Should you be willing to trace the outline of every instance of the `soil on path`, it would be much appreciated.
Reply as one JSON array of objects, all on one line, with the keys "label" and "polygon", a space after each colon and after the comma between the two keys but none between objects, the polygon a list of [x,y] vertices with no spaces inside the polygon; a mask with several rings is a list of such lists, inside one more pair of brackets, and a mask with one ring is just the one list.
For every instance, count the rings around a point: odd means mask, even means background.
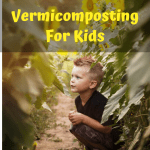
[{"label": "soil on path", "polygon": [[[78,141],[76,141],[76,138],[70,133],[69,129],[71,124],[68,118],[68,115],[70,111],[75,109],[74,100],[67,96],[63,94],[59,94],[57,98],[58,98],[58,105],[53,107],[56,111],[56,124],[59,126],[56,126],[56,128],[48,130],[46,130],[46,135],[44,134],[41,138],[37,143],[37,150],[79,150],[79,149],[81,150],[81,148],[79,145]],[[50,135],[48,138],[47,134],[48,135]]]}]

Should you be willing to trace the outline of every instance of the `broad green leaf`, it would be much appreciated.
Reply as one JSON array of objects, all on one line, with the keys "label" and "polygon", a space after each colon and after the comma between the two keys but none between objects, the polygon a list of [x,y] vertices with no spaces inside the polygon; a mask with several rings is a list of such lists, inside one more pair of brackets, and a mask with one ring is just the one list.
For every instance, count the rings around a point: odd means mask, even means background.
[{"label": "broad green leaf", "polygon": [[119,35],[122,36],[124,36],[126,32],[126,28],[124,27],[122,27],[119,31]]},{"label": "broad green leaf", "polygon": [[52,111],[49,106],[48,106],[46,102],[45,101],[42,105],[42,107],[50,111],[51,113]]},{"label": "broad green leaf", "polygon": [[[150,110],[149,108],[148,117],[148,121],[150,125]],[[146,97],[147,97],[145,93],[144,92],[145,96]]]},{"label": "broad green leaf", "polygon": [[116,59],[117,59],[116,63],[115,63],[118,68],[120,68],[125,65],[126,60],[125,62],[126,58],[126,52],[117,52],[116,55]]},{"label": "broad green leaf", "polygon": [[110,95],[110,92],[111,88],[108,89],[108,90],[102,93],[107,99]]},{"label": "broad green leaf", "polygon": [[128,78],[128,82],[130,86],[130,95],[129,93],[130,99],[135,95],[135,94],[140,86],[147,85],[145,84],[150,83],[150,54],[149,50],[150,42],[150,38],[149,38],[142,47],[141,50],[143,52],[140,52],[136,53],[136,54],[131,60],[128,66],[127,72]]},{"label": "broad green leaf", "polygon": [[63,86],[64,94],[70,97],[71,96],[66,85],[63,83]]},{"label": "broad green leaf", "polygon": [[126,93],[129,93],[127,92],[128,90],[127,88],[126,92],[119,101],[120,108],[122,108],[122,106],[124,103],[124,102],[127,98],[126,97]]},{"label": "broad green leaf", "polygon": [[43,89],[44,84],[43,83],[38,73],[34,68],[29,68],[31,69],[17,69],[13,70],[12,74],[10,78],[10,83],[12,87],[16,90],[25,94],[29,93],[33,95],[38,96],[40,95]]},{"label": "broad green leaf", "polygon": [[66,86],[63,82],[62,80],[61,82],[61,78],[60,80],[56,75],[54,82],[53,83],[59,90],[65,94],[65,95],[70,96],[69,92]]},{"label": "broad green leaf", "polygon": [[103,87],[102,85],[101,91],[102,93],[110,87],[110,81],[108,79],[106,82],[105,80]]},{"label": "broad green leaf", "polygon": [[110,64],[112,64],[108,69],[108,70],[106,74],[106,78],[109,76],[113,75],[114,72],[113,63]]},{"label": "broad green leaf", "polygon": [[[22,13],[26,12],[30,13],[31,12],[44,12],[44,10],[40,7],[36,6],[34,2],[32,1],[27,0],[25,1],[15,0],[14,3],[10,3],[5,1],[4,3],[3,1],[3,11],[6,13],[3,13],[3,18],[6,22],[15,25],[13,26],[18,26],[19,28],[32,34],[37,37],[37,38],[42,40],[46,40],[46,35],[40,24],[41,22],[38,21],[37,18],[37,17],[32,18],[35,20],[33,21],[29,21],[31,20],[26,21],[22,21],[21,18]],[[21,12],[20,17],[18,21],[14,23],[12,16],[11,11],[15,11],[15,15],[16,13],[17,15],[18,9],[21,9]]]},{"label": "broad green leaf", "polygon": [[[30,109],[25,107],[27,107],[27,105],[24,105],[26,101],[25,97],[19,92],[15,92],[15,94],[11,95],[9,91],[10,90],[10,86],[8,82],[7,84],[3,84],[3,123],[3,141],[7,140],[6,137],[7,136],[16,144],[23,146],[31,147],[33,143],[34,139],[33,126],[29,117],[28,111],[27,113],[23,110]],[[15,97],[19,97],[17,96],[21,97],[19,99],[15,99]],[[21,106],[26,108],[21,108],[20,105],[23,105]],[[11,89],[11,92],[13,92],[13,89]],[[10,144],[10,148],[11,150],[11,146]]]},{"label": "broad green leaf", "polygon": [[149,125],[144,133],[143,138],[147,138],[150,134],[150,125]]},{"label": "broad green leaf", "polygon": [[55,74],[51,66],[50,65],[49,59],[48,58],[46,54],[44,53],[39,53],[41,52],[37,53],[36,53],[34,57],[31,61],[32,61],[32,66],[34,67],[39,71],[42,78],[45,84],[45,85],[49,86],[52,85],[52,84],[55,79]]},{"label": "broad green leaf", "polygon": [[[11,52],[2,52],[2,69],[5,70],[3,69],[8,68],[8,65],[10,68],[10,63],[13,64],[10,62],[13,62],[14,56],[13,58],[13,53]],[[4,75],[4,70],[3,72],[3,77]],[[12,67],[12,66],[11,65],[11,67]],[[7,73],[6,72],[6,74],[7,74]]]},{"label": "broad green leaf", "polygon": [[110,39],[116,37],[118,34],[118,30],[115,30],[111,31],[108,29],[103,31],[105,35],[104,36],[104,41],[101,42],[101,44],[103,44],[107,42],[108,43]]},{"label": "broad green leaf", "polygon": [[21,38],[21,34],[16,34],[6,33],[2,33],[6,35],[4,37],[3,35],[2,44],[3,42],[3,47],[4,47],[10,51],[11,52],[20,52],[21,50],[21,43],[22,39]]},{"label": "broad green leaf", "polygon": [[[32,44],[34,48],[34,52],[47,52],[46,49],[40,40],[34,40],[33,39]],[[45,54],[46,56],[46,53]]]},{"label": "broad green leaf", "polygon": [[109,116],[113,114],[114,111],[118,108],[119,108],[119,101],[121,98],[125,93],[125,92],[127,85],[124,85],[124,86],[109,98],[106,106],[105,107],[102,118],[102,122],[100,123],[103,123],[107,121]]},{"label": "broad green leaf", "polygon": [[43,103],[43,101],[41,97],[37,97],[36,102],[34,104],[37,109],[40,109]]},{"label": "broad green leaf", "polygon": [[111,38],[109,41],[113,44],[118,46],[121,45],[120,40],[118,36],[114,37],[116,38]]},{"label": "broad green leaf", "polygon": [[139,141],[141,133],[141,128],[140,130],[139,126],[135,132],[135,135],[133,140],[130,145],[128,150],[132,150],[137,142]]},{"label": "broad green leaf", "polygon": [[52,40],[51,40],[48,46],[48,51],[51,52],[57,52],[60,48],[60,47],[57,42],[56,42]]},{"label": "broad green leaf", "polygon": [[116,79],[114,78],[119,78],[119,77],[121,73],[120,71],[116,70],[114,70],[113,78]]},{"label": "broad green leaf", "polygon": [[109,48],[108,48],[104,51],[109,52],[114,52],[118,47],[119,46],[114,46]]},{"label": "broad green leaf", "polygon": [[60,91],[64,93],[63,86],[60,81],[60,79],[57,79],[59,78],[55,76],[54,82],[53,83]]},{"label": "broad green leaf", "polygon": [[109,59],[106,66],[108,70],[108,67],[111,67],[114,63],[114,61],[111,61]]},{"label": "broad green leaf", "polygon": [[139,146],[137,150],[142,150],[143,148],[144,142],[146,138],[150,136],[150,124],[145,131],[143,135]]},{"label": "broad green leaf", "polygon": [[120,87],[120,86],[121,85],[118,84],[114,85],[112,88],[111,86],[110,96],[115,93],[117,92],[115,91],[118,91]]},{"label": "broad green leaf", "polygon": [[133,45],[136,41],[138,37],[141,37],[141,33],[143,33],[137,29],[138,30],[130,31],[127,32],[122,44],[120,48],[116,49],[116,52],[127,52],[132,49]]},{"label": "broad green leaf", "polygon": [[135,96],[130,99],[126,107],[125,105],[122,109],[120,114],[119,115],[118,120],[122,119],[125,114],[127,113],[130,108],[130,107],[132,104],[139,105],[140,103],[141,98],[144,96],[144,90],[140,89],[142,90],[135,95]]},{"label": "broad green leaf", "polygon": [[147,22],[150,20],[150,14],[149,16],[150,12],[150,8],[149,10],[150,6],[150,2],[146,4],[142,9],[138,11],[138,23],[134,25],[129,24],[131,25],[128,24],[128,26],[130,29],[130,30],[134,31],[132,30],[137,30],[138,29],[142,26]]},{"label": "broad green leaf", "polygon": [[121,83],[123,83],[127,81],[127,74],[124,74],[121,79]]},{"label": "broad green leaf", "polygon": [[96,59],[96,62],[93,62],[90,67],[90,69],[94,67],[97,63],[102,61],[103,58],[100,54],[99,56],[99,52],[95,55],[99,58]]},{"label": "broad green leaf", "polygon": [[129,1],[130,0],[125,0],[125,9],[126,7],[125,12],[128,11],[130,13],[136,12],[146,5],[148,4],[149,0],[141,0],[143,1],[139,0],[135,0]]},{"label": "broad green leaf", "polygon": [[16,142],[12,141],[12,139],[10,139],[6,134],[4,139],[5,139],[4,141],[3,139],[2,146],[4,150],[9,150],[7,149],[12,150],[22,150],[22,146],[18,143],[14,143]]},{"label": "broad green leaf", "polygon": [[97,60],[96,62],[93,62],[90,67],[91,70],[97,63]]},{"label": "broad green leaf", "polygon": [[46,102],[47,98],[47,92],[46,88],[44,88],[42,94],[36,98],[36,102],[34,103],[36,108],[39,109],[40,109],[43,103]]}]

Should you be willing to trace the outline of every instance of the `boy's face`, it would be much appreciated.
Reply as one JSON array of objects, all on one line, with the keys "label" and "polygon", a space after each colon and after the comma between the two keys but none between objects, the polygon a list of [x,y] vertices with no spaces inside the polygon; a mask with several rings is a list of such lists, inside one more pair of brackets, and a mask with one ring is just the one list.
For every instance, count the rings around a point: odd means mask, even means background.
[{"label": "boy's face", "polygon": [[87,66],[88,67],[82,66],[74,66],[73,70],[72,71],[72,77],[70,82],[71,90],[72,92],[81,94],[82,93],[88,92],[89,89],[90,91],[90,85],[91,81],[89,75],[88,75],[89,73],[88,72],[90,68]]}]

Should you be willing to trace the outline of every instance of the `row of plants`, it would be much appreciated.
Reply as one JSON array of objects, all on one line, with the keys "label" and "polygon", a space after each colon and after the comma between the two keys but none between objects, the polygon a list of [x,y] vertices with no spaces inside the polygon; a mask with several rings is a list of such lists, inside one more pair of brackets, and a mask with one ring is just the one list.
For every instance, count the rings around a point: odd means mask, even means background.
[{"label": "row of plants", "polygon": [[[149,9],[150,4],[148,0],[141,1],[139,0],[134,0],[130,1],[126,0],[83,0],[82,8],[84,12],[88,11],[95,12],[102,12],[120,9],[125,12],[138,12],[139,16],[139,20],[137,24],[133,26],[128,22],[114,22],[110,21],[106,22],[101,22],[91,21],[89,25],[86,25],[81,22],[79,26],[79,30],[88,29],[89,34],[94,30],[105,32],[105,40],[102,42],[88,42],[78,43],[78,51],[83,52],[79,55],[92,55],[103,64],[106,73],[103,82],[98,90],[103,93],[109,99],[103,115],[103,123],[112,113],[119,118],[115,121],[124,120],[123,133],[119,141],[125,141],[125,149],[133,150],[132,149],[144,150],[148,149],[149,145],[150,125],[149,127],[150,119],[149,120],[150,112],[150,74],[149,59],[150,55],[149,50],[150,40],[149,33],[150,35],[149,24],[150,26]],[[34,127],[30,118],[32,104],[39,110],[43,105],[46,109],[50,110],[50,109],[46,102],[53,89],[52,87],[54,86],[63,93],[68,94],[68,90],[64,84],[65,80],[60,77],[65,72],[65,77],[70,75],[63,69],[63,63],[70,60],[68,56],[63,57],[55,53],[47,53],[51,51],[57,51],[61,48],[55,42],[47,43],[46,41],[45,30],[48,29],[53,28],[53,22],[47,26],[44,22],[40,22],[36,21],[32,22],[28,21],[23,23],[20,19],[16,24],[12,21],[11,11],[17,11],[19,7],[23,12],[44,12],[45,10],[38,6],[37,7],[36,1],[3,0],[3,14],[2,24],[3,28],[2,39],[3,61],[2,65],[3,69],[2,79],[3,89],[3,149],[21,149],[24,147],[32,147],[34,140]]]},{"label": "row of plants", "polygon": [[128,13],[138,12],[138,23],[135,25],[131,25],[130,22],[113,21],[104,22],[100,21],[99,22],[91,21],[88,26],[81,22],[78,29],[88,29],[90,35],[93,29],[99,32],[104,32],[105,36],[105,40],[102,42],[91,42],[89,41],[78,44],[79,51],[86,52],[86,53],[82,55],[93,55],[97,60],[97,62],[101,62],[104,66],[105,76],[103,81],[101,85],[98,90],[102,93],[108,98],[108,102],[103,113],[102,122],[107,121],[108,117],[113,114],[116,122],[121,121],[123,122],[123,133],[117,143],[121,142],[121,141],[125,142],[124,149],[133,150],[131,149],[145,150],[150,148],[150,108],[150,58],[150,54],[149,50],[150,42],[150,34],[149,25],[150,25],[149,10],[150,3],[146,0],[142,1],[138,0],[133,0],[129,2],[128,0],[106,0],[99,1],[93,0],[89,1],[87,0],[83,0],[82,3],[83,3],[82,8],[84,12],[90,11],[94,13],[97,12],[105,12],[116,11],[117,9],[121,9],[121,12],[130,12]]},{"label": "row of plants", "polygon": [[[41,115],[37,110],[42,108],[42,107],[50,111],[51,111],[51,105],[55,103],[55,98],[56,92],[60,91],[68,95],[68,90],[62,80],[60,76],[62,71],[62,66],[63,62],[68,61],[68,57],[63,57],[58,54],[50,53],[51,49],[54,49],[52,44],[49,48],[49,43],[46,42],[45,28],[49,28],[45,22],[39,22],[35,20],[34,22],[29,22],[31,21],[24,22],[20,20],[16,23],[12,20],[11,11],[17,12],[18,8],[23,12],[44,12],[45,10],[41,7],[38,6],[36,1],[32,0],[32,1],[27,0],[25,1],[16,0],[14,1],[4,0],[2,10],[3,8],[3,16],[2,23],[3,29],[2,38],[2,59],[2,102],[3,108],[2,115],[3,113],[2,120],[3,132],[2,136],[3,140],[3,149],[15,150],[19,150],[28,148],[35,149],[35,145],[33,145],[36,138],[34,135],[45,131],[42,127],[44,125],[38,122],[48,118],[46,114],[44,118],[42,118],[34,115]],[[53,115],[49,120],[49,122],[54,121]],[[54,29],[57,30],[58,27]]]}]

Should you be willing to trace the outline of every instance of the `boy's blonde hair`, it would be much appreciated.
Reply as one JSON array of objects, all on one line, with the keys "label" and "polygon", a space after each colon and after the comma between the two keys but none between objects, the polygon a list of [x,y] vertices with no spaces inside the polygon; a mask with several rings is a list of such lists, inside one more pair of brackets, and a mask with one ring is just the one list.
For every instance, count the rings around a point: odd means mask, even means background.
[{"label": "boy's blonde hair", "polygon": [[[103,67],[100,62],[96,63],[89,71],[90,75],[89,73],[91,79],[93,79],[97,81],[97,85],[96,88],[98,88],[98,87],[102,81],[104,74],[104,73],[102,69]],[[74,61],[74,65],[77,66],[86,66],[91,67],[92,63],[94,63],[97,61],[93,59],[92,56],[84,56],[86,57],[79,58],[75,60]]]}]

